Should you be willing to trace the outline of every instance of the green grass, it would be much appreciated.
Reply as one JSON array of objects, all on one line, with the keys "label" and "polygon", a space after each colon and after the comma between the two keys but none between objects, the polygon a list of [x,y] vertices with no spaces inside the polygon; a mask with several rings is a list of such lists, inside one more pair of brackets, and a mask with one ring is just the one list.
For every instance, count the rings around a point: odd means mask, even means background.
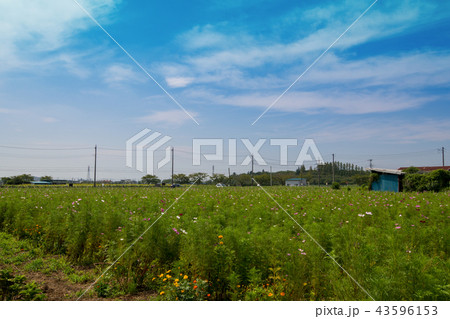
[{"label": "green grass", "polygon": [[68,275],[67,276],[68,280],[73,283],[85,283],[94,281],[96,278],[91,274],[83,272],[75,272]]},{"label": "green grass", "polygon": [[[49,272],[63,270],[72,282],[87,282],[95,279],[88,275],[71,271],[70,264],[97,266],[99,272],[111,264],[155,221],[164,214],[100,281],[98,291],[113,291],[128,293],[140,290],[157,291],[160,299],[261,300],[366,300],[371,298],[316,245],[315,240],[377,300],[448,300],[450,296],[448,246],[450,193],[381,193],[358,190],[332,190],[328,188],[301,188],[267,187],[268,191],[290,216],[289,216],[258,187],[238,188],[193,187],[167,211],[185,189],[122,188],[115,189],[89,188],[41,188],[0,188],[0,229],[22,239],[14,246],[24,245],[26,252],[18,255],[8,250],[0,250],[0,254],[15,256],[22,255],[23,262],[32,257],[36,259],[26,267]],[[58,254],[65,258],[41,265],[43,254]],[[0,233],[0,243],[9,239]],[[314,239],[310,238],[299,226],[303,227]],[[201,287],[193,281],[208,283]]]}]

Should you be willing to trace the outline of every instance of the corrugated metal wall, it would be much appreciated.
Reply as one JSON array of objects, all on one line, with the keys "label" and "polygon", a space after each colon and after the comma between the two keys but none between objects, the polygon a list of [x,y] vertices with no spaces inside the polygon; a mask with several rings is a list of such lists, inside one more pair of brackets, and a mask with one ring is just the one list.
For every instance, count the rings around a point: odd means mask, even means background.
[{"label": "corrugated metal wall", "polygon": [[380,174],[379,180],[375,182],[372,183],[371,189],[375,191],[387,191],[398,192],[399,190],[399,177],[398,175],[388,174]]}]

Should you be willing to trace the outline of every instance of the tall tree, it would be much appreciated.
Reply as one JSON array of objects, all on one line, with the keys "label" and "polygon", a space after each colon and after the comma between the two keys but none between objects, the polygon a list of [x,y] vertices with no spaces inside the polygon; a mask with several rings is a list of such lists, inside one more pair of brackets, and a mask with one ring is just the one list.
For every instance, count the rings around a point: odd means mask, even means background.
[{"label": "tall tree", "polygon": [[160,182],[161,181],[157,176],[148,174],[148,175],[143,176],[141,180],[142,180],[143,183],[148,184],[156,184]]}]

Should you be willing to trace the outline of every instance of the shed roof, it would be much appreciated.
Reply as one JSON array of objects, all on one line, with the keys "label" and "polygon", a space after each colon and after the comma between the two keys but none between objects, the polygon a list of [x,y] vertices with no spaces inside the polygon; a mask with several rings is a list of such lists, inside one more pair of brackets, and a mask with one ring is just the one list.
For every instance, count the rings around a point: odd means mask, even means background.
[{"label": "shed roof", "polygon": [[388,174],[399,175],[403,175],[406,173],[402,172],[404,171],[391,169],[373,168],[368,169],[372,172],[383,173]]},{"label": "shed roof", "polygon": [[[427,166],[425,167],[415,167],[420,170],[418,171],[428,172],[441,169],[448,170],[450,170],[450,166]],[[409,168],[410,167],[400,167],[398,170],[404,171],[405,170]]]}]

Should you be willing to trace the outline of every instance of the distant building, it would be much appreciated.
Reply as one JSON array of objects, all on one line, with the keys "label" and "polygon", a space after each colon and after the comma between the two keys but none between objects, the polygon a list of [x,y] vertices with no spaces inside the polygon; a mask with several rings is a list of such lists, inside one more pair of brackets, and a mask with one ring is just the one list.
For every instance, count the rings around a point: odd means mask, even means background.
[{"label": "distant building", "polygon": [[285,181],[285,186],[305,186],[307,185],[306,178],[290,178]]},{"label": "distant building", "polygon": [[370,190],[377,191],[383,191],[400,192],[403,190],[403,186],[402,181],[403,181],[403,177],[405,173],[400,170],[387,169],[371,168],[371,173],[375,173],[378,175],[378,179],[373,180],[370,186]]},{"label": "distant building", "polygon": [[73,183],[73,181],[63,180],[54,179],[53,181],[52,179],[52,184],[59,185],[63,185],[71,183]]},{"label": "distant building", "polygon": [[[426,167],[415,167],[421,172],[429,172],[441,169],[443,169],[447,171],[450,171],[450,166],[428,166]],[[401,167],[397,170],[404,171],[410,167]]]},{"label": "distant building", "polygon": [[32,181],[31,184],[34,185],[52,185],[52,182],[46,181]]}]

